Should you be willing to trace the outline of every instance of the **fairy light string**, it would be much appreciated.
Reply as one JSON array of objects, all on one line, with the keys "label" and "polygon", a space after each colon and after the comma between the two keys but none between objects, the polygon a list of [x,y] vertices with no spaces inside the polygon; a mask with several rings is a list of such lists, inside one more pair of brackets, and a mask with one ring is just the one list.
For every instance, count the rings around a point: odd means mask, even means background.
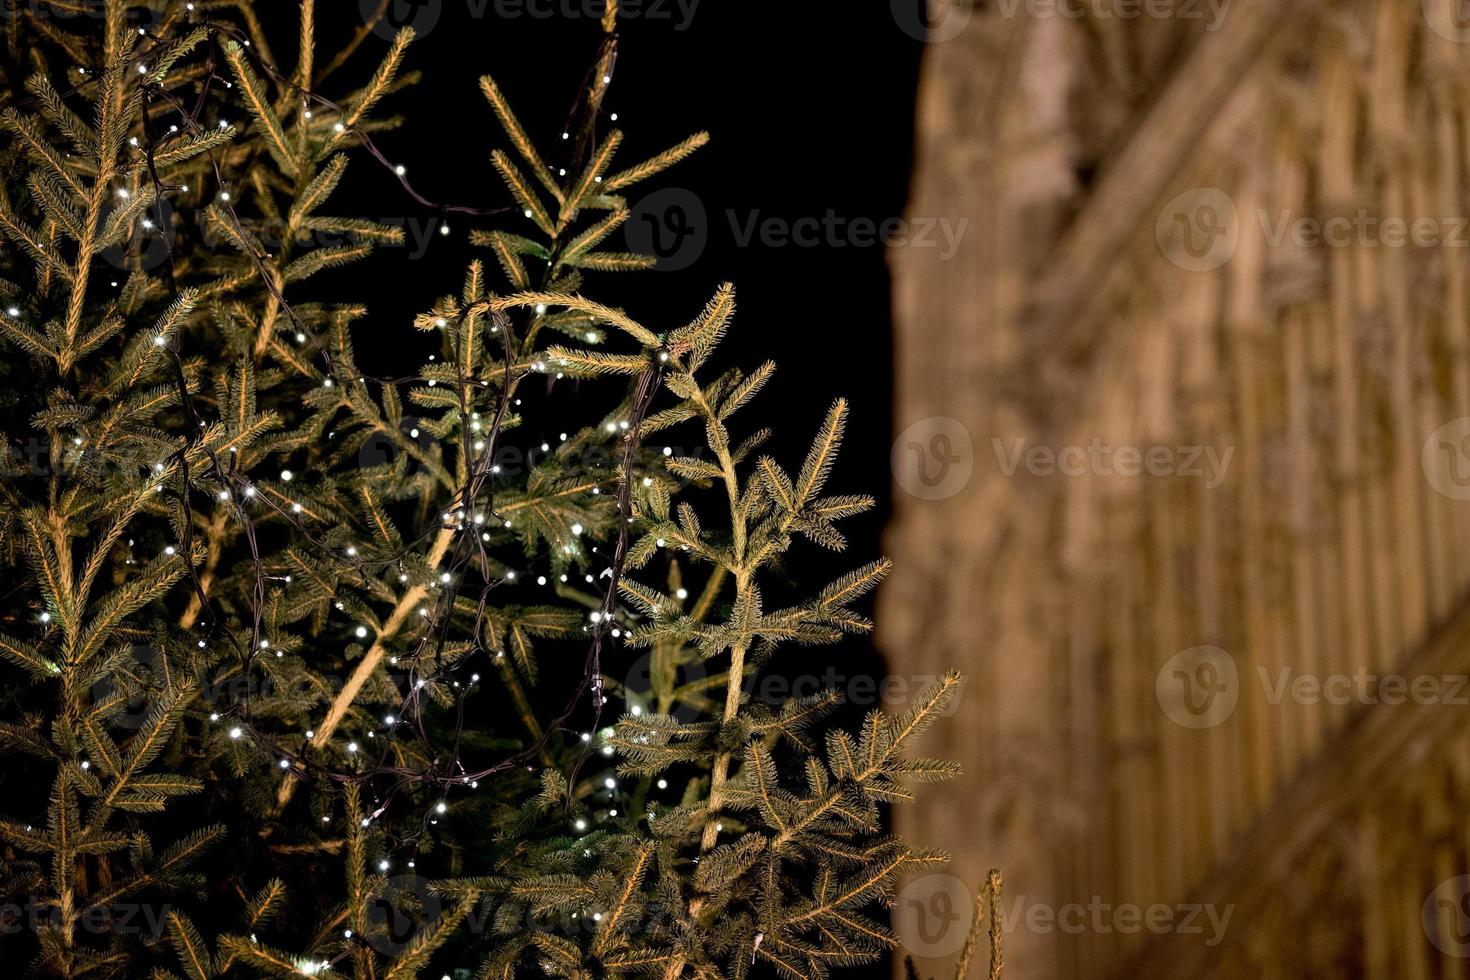
[{"label": "fairy light string", "polygon": [[[387,554],[380,548],[344,549],[341,542],[355,539],[362,526],[352,518],[326,528],[305,490],[296,495],[289,484],[308,467],[281,471],[279,483],[249,471],[271,456],[251,458],[246,438],[229,435],[222,442],[210,412],[222,408],[198,393],[208,385],[195,359],[187,359],[182,328],[158,336],[186,430],[181,444],[157,465],[157,489],[178,522],[176,545],[199,616],[198,646],[225,643],[238,656],[224,679],[246,681],[212,717],[213,733],[263,756],[288,787],[304,782],[336,787],[362,786],[370,798],[366,822],[375,822],[392,808],[416,807],[417,831],[411,814],[380,822],[384,871],[406,851],[411,869],[431,826],[449,811],[454,789],[473,791],[481,781],[539,761],[554,764],[548,745],[584,715],[584,698],[590,702],[591,731],[570,740],[569,795],[617,793],[613,778],[577,788],[577,777],[592,752],[606,702],[602,657],[632,617],[617,601],[637,508],[633,496],[646,417],[662,385],[669,351],[651,351],[612,429],[621,451],[615,467],[578,491],[594,495],[612,489],[617,526],[607,553],[595,543],[576,542],[579,572],[604,561],[606,582],[591,618],[583,669],[560,713],[509,755],[463,760],[469,698],[480,683],[480,674],[465,676],[483,655],[513,680],[515,673],[486,628],[493,590],[520,577],[528,587],[535,571],[497,560],[500,545],[481,531],[481,514],[492,529],[509,529],[513,512],[497,506],[497,452],[521,382],[542,374],[550,391],[561,374],[537,356],[532,340],[544,310],[517,311],[486,291],[439,322],[459,333],[476,316],[489,316],[499,345],[498,379],[469,377],[455,358],[453,375],[434,374],[458,399],[459,449],[452,476],[428,478],[425,499],[435,499],[446,484],[449,501]],[[398,566],[404,594],[426,591],[425,609],[393,634],[379,636],[379,624],[347,626],[357,638],[408,651],[390,660],[396,707],[380,716],[383,725],[357,726],[361,708],[349,704],[355,739],[345,757],[316,750],[312,730],[298,749],[295,732],[280,732],[263,708],[256,719],[254,678],[271,681],[273,659],[291,650],[295,638],[269,635],[267,609],[277,583],[290,587],[290,576],[270,567],[264,542],[277,524],[310,554],[327,562],[339,588],[387,584],[387,569]],[[158,158],[174,139],[198,138],[221,128],[205,122],[219,89],[220,40],[231,33],[211,26],[202,44],[203,70],[194,104],[145,70],[170,43],[167,31],[149,37],[154,47],[107,71],[142,74],[141,135],[132,143],[144,160],[130,171],[128,190],[153,195],[142,210],[164,234],[164,260],[159,276],[173,305],[190,296],[187,267],[177,264],[168,199],[189,186],[171,187],[160,178]],[[285,294],[281,257],[264,246],[243,248],[239,282],[257,283],[279,309],[281,319],[260,334],[283,368],[320,381],[343,391],[341,408],[351,409],[349,396],[367,398],[366,381],[394,387],[420,383],[425,375],[369,379],[330,338],[334,329],[347,330],[347,316],[323,326],[309,306],[296,310]],[[601,43],[597,59],[598,90],[582,102],[568,169],[581,170],[591,149],[616,54],[615,35]],[[226,179],[240,157],[206,147],[199,172],[211,171],[217,187],[213,212],[248,244],[252,222],[236,212],[236,190]],[[250,626],[231,630],[222,611],[235,598],[216,585],[200,556],[227,548],[241,556],[239,579]],[[548,290],[566,244],[555,234],[539,290]],[[389,445],[411,455],[421,448],[391,425],[381,430]],[[130,259],[129,295],[142,296],[144,261]],[[361,939],[348,932],[348,943],[321,961],[322,969],[344,958]],[[425,562],[421,549],[441,539],[450,542],[439,558]],[[430,725],[433,711],[448,702],[449,725]],[[413,191],[399,171],[400,182],[419,204],[443,209]],[[386,167],[389,162],[362,132],[363,145]],[[619,817],[625,796],[603,811],[610,820]],[[457,624],[468,620],[467,645],[461,645]],[[509,209],[463,209],[466,214],[497,214]],[[296,334],[297,347],[283,340],[287,327]],[[577,819],[575,831],[586,832],[589,820]],[[334,621],[320,635],[336,637]],[[247,57],[258,63],[254,47],[246,46]]]},{"label": "fairy light string", "polygon": [[[240,655],[240,671],[247,679],[267,641],[262,634],[268,580],[249,501],[260,502],[335,565],[361,575],[400,563],[431,538],[448,529],[448,521],[430,525],[392,555],[344,557],[311,532],[295,508],[261,492],[238,469],[235,453],[226,464],[204,436],[207,425],[192,395],[177,337],[165,345],[189,431],[184,445],[168,461],[178,469],[180,491],[166,491],[179,508],[181,550],[210,638],[223,634]],[[383,740],[376,765],[349,771],[334,769],[302,752],[293,752],[253,723],[249,683],[229,711],[235,719],[228,735],[257,744],[291,776],[347,784],[392,778],[373,816],[381,815],[399,791],[429,785],[442,793],[514,768],[540,753],[576,712],[584,696],[590,692],[596,731],[605,702],[601,666],[603,644],[617,618],[617,592],[626,555],[633,512],[631,495],[641,424],[661,384],[662,364],[655,361],[638,379],[624,436],[617,497],[618,531],[608,582],[594,620],[582,678],[561,712],[528,747],[486,768],[469,773],[458,759],[464,724],[464,699],[474,684],[459,689],[450,763],[423,769],[386,764],[390,746]],[[485,651],[478,643],[491,590],[508,579],[489,574],[496,564],[470,516],[478,511],[495,516],[493,458],[519,381],[538,372],[535,365],[517,365],[512,325],[506,313],[493,312],[504,349],[503,376],[493,420],[476,457],[469,425],[461,425],[461,459],[473,461],[462,484],[451,496],[450,514],[461,513],[453,547],[426,631],[407,660],[406,689],[388,727],[390,737],[409,717],[427,757],[433,758],[429,735],[422,723],[424,690],[444,680],[443,655],[450,638],[454,605],[467,569],[477,565],[482,575],[469,654]],[[239,522],[253,571],[250,641],[244,648],[233,632],[226,630],[191,558],[195,543],[190,459],[193,450],[201,450],[208,464],[200,478],[218,482],[220,500]],[[207,22],[207,55],[199,94],[191,111],[159,82],[144,81],[143,150],[159,228],[167,229],[166,188],[157,173],[156,152],[171,136],[200,135],[208,129],[201,121],[217,80],[219,35],[245,39],[242,48],[254,64],[281,86],[296,89],[305,101],[342,114],[340,105],[301,88],[260,57],[236,26]],[[307,348],[322,358],[328,384],[370,380],[386,385],[414,384],[422,378],[342,378],[329,346],[295,313],[268,266],[269,256],[247,251],[260,279]],[[616,58],[616,34],[604,35],[593,70],[602,80],[572,111],[581,117],[569,167],[579,170],[595,141],[596,123]],[[510,210],[439,204],[421,196],[365,133],[354,127],[351,132],[380,164],[393,170],[404,190],[419,204],[442,214],[493,215]],[[220,159],[211,147],[205,151],[221,192],[215,206],[241,232],[245,225],[234,208]],[[182,125],[165,134],[156,133],[149,107],[157,99],[178,111]],[[172,302],[181,300],[171,236],[165,234],[164,280]],[[464,420],[472,414],[469,389],[492,390],[489,383],[460,375],[455,380]],[[149,35],[155,51],[139,53],[114,71],[141,65],[166,42],[164,35]],[[542,276],[545,290],[563,244],[553,241],[553,257]],[[419,669],[431,639],[434,664],[431,673]],[[468,304],[457,316],[459,328],[476,307]],[[527,315],[528,341],[538,312]],[[586,739],[578,767],[591,749]]]}]

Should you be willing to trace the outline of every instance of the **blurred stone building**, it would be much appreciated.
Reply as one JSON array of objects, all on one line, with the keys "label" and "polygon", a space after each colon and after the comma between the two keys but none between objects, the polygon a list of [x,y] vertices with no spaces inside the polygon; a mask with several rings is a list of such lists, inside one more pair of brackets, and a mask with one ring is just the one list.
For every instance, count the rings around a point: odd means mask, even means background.
[{"label": "blurred stone building", "polygon": [[1470,7],[1453,0],[953,0],[930,9],[910,219],[969,221],[957,254],[912,245],[896,250],[896,516],[887,542],[898,568],[879,605],[880,641],[896,674],[924,675],[960,663],[970,677],[959,710],[927,736],[930,750],[963,761],[966,775],[898,809],[900,830],[953,851],[956,879],[923,878],[900,894],[895,915],[924,975],[942,976],[969,919],[967,892],[994,865],[1006,871],[1007,975],[1020,978],[1438,978],[1470,976],[1470,609],[1470,229]]}]

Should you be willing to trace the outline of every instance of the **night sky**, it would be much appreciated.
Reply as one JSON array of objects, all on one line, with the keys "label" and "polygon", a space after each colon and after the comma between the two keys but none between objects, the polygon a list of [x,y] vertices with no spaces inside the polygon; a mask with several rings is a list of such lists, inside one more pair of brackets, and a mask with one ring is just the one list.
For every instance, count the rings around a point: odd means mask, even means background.
[{"label": "night sky", "polygon": [[[711,146],[633,192],[632,245],[645,252],[657,227],[665,269],[631,274],[590,274],[585,291],[659,330],[691,320],[723,280],[737,284],[739,311],[717,363],[750,369],[770,358],[780,365],[774,380],[735,424],[740,435],[766,425],[777,431],[768,448],[794,473],[831,400],[845,395],[852,405],[847,447],[829,486],[830,493],[870,492],[880,500],[878,511],[847,523],[850,551],[836,559],[803,542],[791,552],[792,595],[809,594],[834,575],[878,556],[890,487],[891,313],[886,247],[846,242],[851,221],[902,216],[911,161],[913,108],[920,45],[899,28],[887,5],[786,4],[776,8],[704,0],[688,16],[671,2],[624,20],[615,82],[605,104],[627,136],[613,170],[655,153],[704,128],[712,134]],[[415,190],[436,202],[501,208],[510,202],[488,159],[491,148],[508,146],[477,86],[479,75],[492,72],[533,139],[551,156],[601,37],[597,19],[579,11],[582,0],[545,0],[539,11],[572,9],[575,16],[534,17],[517,1],[445,0],[399,11],[428,31],[410,50],[407,66],[425,73],[418,87],[389,99],[381,111],[404,115],[405,126],[376,140],[391,160],[404,164]],[[408,242],[322,281],[359,301],[367,290],[371,316],[355,333],[359,362],[371,373],[399,373],[412,315],[461,285],[465,263],[477,255],[499,274],[487,252],[468,245],[461,218],[447,239],[432,233],[437,215],[412,203],[389,171],[360,155],[336,199],[345,213],[408,223]],[[881,671],[869,644],[853,641],[841,649],[792,651],[775,666],[806,673],[836,662],[847,676]],[[318,4],[319,66],[362,23],[357,0]],[[334,99],[370,72],[388,43],[374,36],[320,93]],[[768,219],[839,228],[816,245],[798,245],[767,236]],[[288,61],[294,46],[295,16],[271,24],[277,56]],[[477,222],[525,233],[531,228],[516,211]],[[561,418],[528,418],[536,440],[563,427]],[[576,399],[552,398],[550,403],[575,406]]]}]

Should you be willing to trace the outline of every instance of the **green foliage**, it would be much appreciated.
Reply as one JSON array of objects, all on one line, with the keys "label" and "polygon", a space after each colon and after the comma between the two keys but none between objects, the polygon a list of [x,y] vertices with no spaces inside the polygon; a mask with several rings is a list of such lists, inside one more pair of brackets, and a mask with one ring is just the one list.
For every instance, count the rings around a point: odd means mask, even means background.
[{"label": "green foliage", "polygon": [[[834,404],[795,473],[761,451],[769,431],[733,426],[774,373],[711,367],[736,310],[728,284],[687,325],[662,330],[583,295],[584,275],[648,269],[652,259],[608,248],[630,211],[623,193],[698,150],[703,133],[633,166],[614,165],[623,134],[598,135],[600,89],[587,94],[572,154],[554,171],[491,78],[480,85],[509,147],[490,156],[520,219],[470,235],[490,256],[445,280],[404,338],[369,334],[362,304],[327,300],[317,284],[403,236],[400,229],[336,213],[333,194],[364,165],[373,134],[398,123],[377,111],[406,86],[411,31],[401,32],[360,87],[323,98],[344,59],[315,68],[313,0],[301,3],[298,65],[278,70],[249,1],[106,3],[99,19],[54,18],[48,2],[7,22],[8,45],[31,63],[23,92],[4,86],[0,345],[34,380],[6,404],[0,540],[11,601],[0,617],[0,653],[9,682],[0,737],[18,787],[2,802],[0,892],[41,909],[35,929],[7,937],[1,956],[55,977],[498,976],[817,976],[873,960],[896,943],[881,916],[901,876],[940,860],[887,834],[882,808],[954,767],[906,753],[958,689],[948,675],[897,718],[874,712],[852,733],[831,726],[835,693],[765,705],[744,697],[744,684],[785,647],[830,643],[873,625],[854,607],[889,571],[871,562],[776,609],[773,569],[800,540],[842,551],[841,522],[871,508],[871,498],[828,492],[847,409]],[[535,387],[587,377],[574,426],[519,467],[501,467],[497,451],[534,426],[521,414]],[[359,342],[431,352],[408,377],[375,378],[357,363]],[[160,913],[151,933],[94,927],[129,903]],[[593,78],[611,73],[616,43],[610,16]],[[698,449],[662,453],[644,443],[665,430]],[[624,714],[598,729],[604,691]],[[623,680],[637,656],[649,658],[645,681]]]}]

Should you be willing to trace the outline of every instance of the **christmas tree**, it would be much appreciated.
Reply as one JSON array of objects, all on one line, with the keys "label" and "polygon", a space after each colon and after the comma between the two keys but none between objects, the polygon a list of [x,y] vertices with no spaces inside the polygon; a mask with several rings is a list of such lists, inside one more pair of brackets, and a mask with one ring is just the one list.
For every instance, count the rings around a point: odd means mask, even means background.
[{"label": "christmas tree", "polygon": [[[411,107],[410,30],[398,32],[374,72],[348,84],[345,66],[377,22],[319,67],[314,0],[301,2],[295,67],[280,66],[251,0],[57,2],[11,4],[7,31],[0,336],[14,389],[4,402],[3,541],[8,596],[0,636],[7,677],[0,726],[9,791],[0,807],[4,903],[27,920],[1,938],[5,962],[61,977],[353,976],[816,976],[876,960],[896,943],[881,914],[901,877],[942,860],[887,834],[882,808],[954,767],[904,752],[956,692],[948,675],[895,718],[873,711],[851,732],[831,724],[836,693],[770,701],[750,697],[746,683],[789,646],[829,643],[872,626],[854,606],[889,570],[876,561],[782,601],[799,548],[844,549],[839,523],[872,507],[870,498],[827,490],[847,411],[834,404],[794,467],[762,453],[769,431],[742,421],[775,368],[714,370],[710,362],[735,317],[735,289],[725,284],[684,325],[652,324],[587,297],[598,277],[652,266],[608,244],[629,216],[626,193],[697,151],[702,133],[633,166],[615,162],[621,138],[603,104],[618,55],[617,7],[609,5],[585,90],[555,148],[539,148],[492,77],[482,78],[483,111],[503,135],[489,159],[513,206],[491,211],[430,201],[380,149],[374,135],[412,122],[383,114],[395,100]],[[334,213],[333,191],[363,167],[389,167],[423,208],[466,227],[486,257],[430,286],[414,325],[423,363],[387,377],[360,370],[354,346],[385,343],[363,304],[336,300],[317,283],[403,236],[403,228]],[[569,410],[579,420],[554,439],[537,436],[536,411]]]}]

